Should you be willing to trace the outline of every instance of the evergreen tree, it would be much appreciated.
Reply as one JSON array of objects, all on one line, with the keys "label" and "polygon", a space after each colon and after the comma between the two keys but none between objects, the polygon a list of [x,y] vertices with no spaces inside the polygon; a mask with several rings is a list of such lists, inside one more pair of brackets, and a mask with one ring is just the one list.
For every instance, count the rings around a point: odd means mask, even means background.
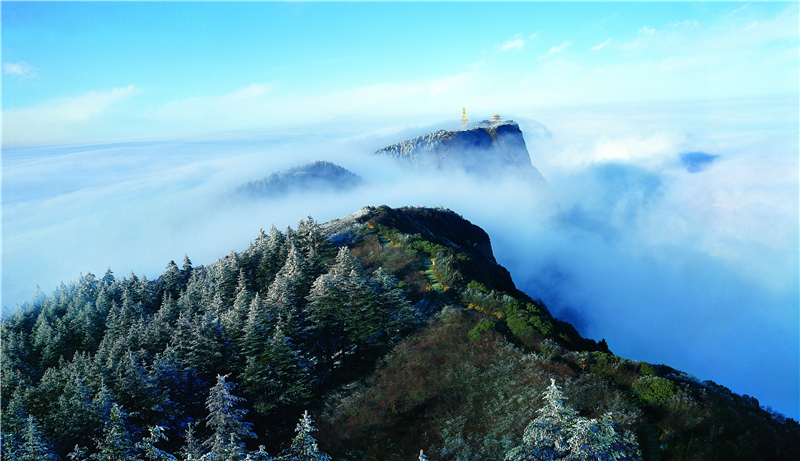
[{"label": "evergreen tree", "polygon": [[136,443],[135,447],[139,452],[143,453],[146,458],[155,461],[177,461],[176,458],[165,451],[156,447],[155,444],[162,440],[168,440],[164,433],[164,428],[160,426],[154,426],[149,429],[151,435]]},{"label": "evergreen tree", "polygon": [[182,266],[181,270],[182,276],[184,283],[189,279],[191,275],[193,270],[192,263],[187,254],[185,254],[184,257]]},{"label": "evergreen tree", "polygon": [[51,446],[44,441],[42,435],[41,428],[38,422],[33,416],[29,415],[26,420],[24,430],[22,434],[22,444],[21,449],[17,451],[16,455],[20,461],[46,461],[50,460],[55,461],[59,459],[52,450]]},{"label": "evergreen tree", "polygon": [[348,301],[346,285],[346,280],[342,275],[334,273],[320,275],[313,283],[307,298],[308,302],[305,307],[305,315],[308,321],[307,338],[307,343],[313,343],[320,359],[320,368],[317,372],[325,375],[333,365],[333,357],[344,348],[343,333],[344,312]]},{"label": "evergreen tree", "polygon": [[90,459],[97,461],[136,461],[136,451],[129,434],[125,419],[125,413],[117,404],[113,404],[110,412],[109,419],[105,427],[102,440],[98,441],[97,452],[91,455]]},{"label": "evergreen tree", "polygon": [[276,319],[257,293],[250,303],[243,329],[243,336],[240,341],[244,354],[249,357],[257,355],[261,350],[264,344],[269,337],[270,331]]},{"label": "evergreen tree", "polygon": [[141,346],[144,347],[152,356],[164,350],[171,340],[175,325],[179,315],[179,310],[177,304],[169,294],[165,293],[160,308],[156,313],[144,326],[144,331],[141,342]]},{"label": "evergreen tree", "polygon": [[179,297],[182,290],[184,282],[183,277],[183,273],[172,259],[167,265],[164,274],[158,279],[157,286],[157,294],[162,298],[166,295],[175,298]]},{"label": "evergreen tree", "polygon": [[634,461],[641,460],[638,446],[633,435],[624,431],[610,419],[610,415],[604,416],[601,420],[589,419],[580,416],[573,410],[563,404],[564,396],[553,380],[544,394],[545,406],[539,410],[537,418],[528,425],[523,436],[523,445],[510,450],[506,456],[506,461],[537,461],[554,460],[577,461],[598,461],[615,460]]},{"label": "evergreen tree", "polygon": [[234,408],[238,403],[245,399],[231,394],[235,387],[235,383],[226,381],[227,375],[217,375],[217,384],[211,388],[206,404],[209,414],[206,420],[206,425],[212,429],[213,434],[203,443],[211,453],[226,459],[239,455],[245,451],[244,439],[256,437],[251,428],[252,424],[244,421],[244,416],[248,410]]},{"label": "evergreen tree", "polygon": [[344,246],[339,249],[334,264],[329,272],[345,276],[350,274],[355,270],[358,274],[362,269],[361,264],[359,260],[353,256],[348,247]]},{"label": "evergreen tree", "polygon": [[195,423],[189,422],[184,437],[184,444],[180,451],[182,458],[187,460],[192,459],[200,459],[202,455],[202,445],[196,440],[194,432]]},{"label": "evergreen tree", "polygon": [[295,431],[297,434],[293,440],[290,448],[279,457],[279,460],[286,461],[330,461],[331,457],[319,450],[316,440],[311,436],[311,432],[318,430],[311,425],[313,421],[306,411],[301,418],[296,427]]},{"label": "evergreen tree", "polygon": [[198,270],[193,270],[190,275],[184,291],[178,299],[177,304],[179,312],[186,314],[190,316],[198,312],[204,312],[205,308],[206,294],[206,281],[205,272]]},{"label": "evergreen tree", "polygon": [[265,413],[275,408],[284,408],[306,403],[310,397],[310,386],[311,380],[309,370],[304,365],[300,354],[294,350],[288,338],[282,332],[278,326],[272,336],[256,355],[248,357],[246,369],[243,375],[248,390],[252,397],[255,408]]},{"label": "evergreen tree", "polygon": [[220,317],[224,330],[228,337],[235,340],[242,336],[245,324],[253,297],[247,288],[246,279],[243,269],[239,274],[239,279],[235,298],[232,309],[226,311]]},{"label": "evergreen tree", "polygon": [[380,307],[379,320],[380,324],[378,330],[379,337],[378,341],[380,345],[385,346],[391,345],[399,341],[400,333],[412,323],[412,308],[403,291],[398,285],[397,280],[381,268],[375,271],[373,278],[377,286],[378,296],[378,302],[375,304]]},{"label": "evergreen tree", "polygon": [[261,254],[256,274],[256,288],[258,291],[265,292],[284,263],[288,253],[288,249],[285,236],[273,224],[268,235],[260,247]]},{"label": "evergreen tree", "polygon": [[213,320],[209,314],[196,314],[189,318],[185,314],[181,314],[177,323],[177,327],[170,345],[175,350],[175,355],[184,365],[185,369],[194,369],[202,379],[212,379],[214,371],[235,365],[237,357],[227,338],[223,333],[221,325]]}]

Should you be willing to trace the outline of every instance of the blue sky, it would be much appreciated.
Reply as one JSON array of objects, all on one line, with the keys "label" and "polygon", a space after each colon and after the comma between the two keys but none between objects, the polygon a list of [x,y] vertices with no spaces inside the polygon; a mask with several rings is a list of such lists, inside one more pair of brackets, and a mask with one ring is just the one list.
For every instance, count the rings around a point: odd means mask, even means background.
[{"label": "blue sky", "polygon": [[[751,395],[794,418],[800,417],[800,218],[800,133],[800,21],[798,3],[229,3],[5,2],[0,3],[2,44],[2,305],[11,307],[31,297],[37,284],[46,292],[87,272],[158,276],[170,260],[208,264],[234,250],[242,251],[261,227],[294,225],[309,214],[322,222],[348,214],[365,205],[445,205],[488,231],[499,262],[509,269],[517,284],[594,339],[606,338],[615,354],[669,365]],[[463,106],[473,122],[499,113],[520,123],[533,162],[550,184],[568,220],[557,220],[538,208],[522,183],[493,184],[419,177],[392,169],[367,154],[407,137],[457,125]],[[333,161],[367,178],[369,185],[348,195],[306,195],[268,202],[229,204],[219,197],[237,185],[312,159]],[[690,169],[681,158],[694,153],[715,160]]]},{"label": "blue sky", "polygon": [[216,131],[232,131],[323,122],[339,118],[361,119],[418,117],[436,121],[466,105],[471,114],[532,107],[678,100],[691,101],[797,95],[798,4],[794,3],[232,3],[3,2],[2,31],[4,143],[6,147],[189,136]]}]

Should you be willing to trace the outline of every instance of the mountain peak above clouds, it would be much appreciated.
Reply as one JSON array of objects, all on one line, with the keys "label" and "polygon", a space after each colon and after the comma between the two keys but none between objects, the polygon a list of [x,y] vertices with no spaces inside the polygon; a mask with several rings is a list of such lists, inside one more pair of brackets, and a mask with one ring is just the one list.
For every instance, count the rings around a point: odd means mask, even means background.
[{"label": "mountain peak above clouds", "polygon": [[434,167],[438,169],[447,169],[459,167],[470,173],[484,173],[488,170],[495,170],[501,168],[513,168],[531,172],[541,176],[532,164],[522,132],[517,123],[511,120],[500,120],[490,121],[486,120],[475,126],[452,131],[441,130],[402,141],[375,151],[374,155],[385,155],[409,162],[419,167]]}]

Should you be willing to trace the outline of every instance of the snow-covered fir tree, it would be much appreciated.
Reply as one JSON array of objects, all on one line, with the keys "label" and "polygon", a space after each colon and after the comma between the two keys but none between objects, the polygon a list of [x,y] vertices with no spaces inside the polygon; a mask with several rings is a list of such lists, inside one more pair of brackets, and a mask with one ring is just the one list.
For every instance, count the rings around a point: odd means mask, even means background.
[{"label": "snow-covered fir tree", "polygon": [[553,460],[576,461],[640,461],[641,457],[636,440],[634,435],[624,430],[611,420],[610,413],[599,420],[581,417],[572,409],[564,405],[564,397],[562,391],[555,385],[555,380],[551,378],[551,384],[544,394],[545,406],[539,410],[537,418],[528,425],[523,436],[523,444],[509,451],[506,456],[506,461],[548,461]]}]

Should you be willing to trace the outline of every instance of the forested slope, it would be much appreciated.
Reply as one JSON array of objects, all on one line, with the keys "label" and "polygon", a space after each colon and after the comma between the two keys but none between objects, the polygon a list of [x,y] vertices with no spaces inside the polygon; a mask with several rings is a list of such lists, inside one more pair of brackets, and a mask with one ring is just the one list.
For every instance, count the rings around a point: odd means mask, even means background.
[{"label": "forested slope", "polygon": [[[31,302],[2,324],[2,459],[245,459],[325,459],[324,451],[337,459],[415,459],[422,449],[432,459],[532,459],[536,457],[602,459],[611,452],[630,459],[742,459],[798,459],[800,429],[796,422],[760,408],[756,400],[663,366],[631,361],[613,355],[605,343],[582,338],[573,327],[552,317],[544,304],[517,290],[508,272],[495,263],[488,235],[453,212],[443,209],[367,207],[352,215],[320,226],[310,216],[294,229],[261,231],[249,247],[206,266],[194,267],[187,256],[180,267],[171,261],[163,274],[151,282],[143,276],[87,275]],[[312,439],[311,414],[317,419],[319,446]]]}]

